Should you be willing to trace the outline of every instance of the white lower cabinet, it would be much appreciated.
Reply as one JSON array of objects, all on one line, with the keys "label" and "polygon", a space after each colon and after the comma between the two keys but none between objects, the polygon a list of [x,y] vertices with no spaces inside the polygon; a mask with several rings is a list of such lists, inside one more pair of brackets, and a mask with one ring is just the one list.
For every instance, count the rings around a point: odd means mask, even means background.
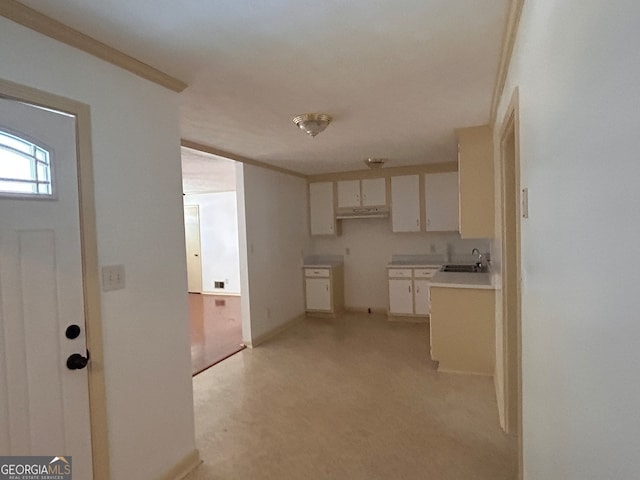
[{"label": "white lower cabinet", "polygon": [[330,278],[305,278],[306,294],[306,306],[307,310],[318,310],[331,311],[331,303]]},{"label": "white lower cabinet", "polygon": [[436,266],[413,268],[388,268],[389,297],[389,316],[400,316],[427,317],[430,313],[429,280],[432,277],[438,272],[440,267]]},{"label": "white lower cabinet", "polygon": [[430,311],[429,286],[429,280],[419,280],[415,279],[417,280],[413,280],[414,290],[414,311],[416,315],[429,315]]},{"label": "white lower cabinet", "polygon": [[333,314],[344,310],[344,299],[343,268],[341,264],[328,266],[304,266],[304,273],[305,299],[306,311],[310,313]]},{"label": "white lower cabinet", "polygon": [[389,291],[390,313],[401,314],[413,314],[414,308],[413,304],[412,281],[411,279],[389,279]]}]

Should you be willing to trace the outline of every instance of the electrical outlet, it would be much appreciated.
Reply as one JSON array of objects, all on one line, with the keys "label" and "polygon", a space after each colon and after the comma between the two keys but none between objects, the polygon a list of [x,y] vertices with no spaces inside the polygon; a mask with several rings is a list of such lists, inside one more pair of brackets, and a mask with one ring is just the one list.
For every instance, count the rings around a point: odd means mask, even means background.
[{"label": "electrical outlet", "polygon": [[111,291],[125,289],[125,270],[124,265],[114,265],[112,266],[104,266],[101,271],[102,275],[102,290],[106,292],[107,291]]}]

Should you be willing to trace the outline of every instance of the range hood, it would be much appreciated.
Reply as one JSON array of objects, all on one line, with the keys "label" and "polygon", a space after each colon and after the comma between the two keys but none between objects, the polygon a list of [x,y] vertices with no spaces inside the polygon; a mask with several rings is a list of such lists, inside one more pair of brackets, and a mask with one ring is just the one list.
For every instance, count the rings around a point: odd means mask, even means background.
[{"label": "range hood", "polygon": [[338,208],[336,215],[336,219],[352,219],[375,218],[385,218],[389,217],[389,208],[385,206],[381,206],[379,207],[358,207]]}]

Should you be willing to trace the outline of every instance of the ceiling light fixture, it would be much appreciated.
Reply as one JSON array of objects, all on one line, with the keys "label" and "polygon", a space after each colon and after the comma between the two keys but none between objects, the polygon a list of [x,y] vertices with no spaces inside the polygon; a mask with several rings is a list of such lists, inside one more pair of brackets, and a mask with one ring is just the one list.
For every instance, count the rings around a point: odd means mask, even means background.
[{"label": "ceiling light fixture", "polygon": [[368,158],[364,160],[364,162],[369,168],[374,169],[381,168],[384,164],[386,161],[386,159],[380,158]]},{"label": "ceiling light fixture", "polygon": [[331,115],[320,113],[309,113],[298,115],[293,118],[293,122],[301,129],[311,136],[314,137],[321,132],[324,131],[332,120]]}]

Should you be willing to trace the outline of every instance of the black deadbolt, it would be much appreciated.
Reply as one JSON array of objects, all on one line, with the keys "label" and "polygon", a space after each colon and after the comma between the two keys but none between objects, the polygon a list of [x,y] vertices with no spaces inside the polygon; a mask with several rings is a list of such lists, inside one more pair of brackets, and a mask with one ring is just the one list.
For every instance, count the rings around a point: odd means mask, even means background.
[{"label": "black deadbolt", "polygon": [[80,327],[75,324],[71,324],[73,325],[68,326],[66,330],[65,334],[68,339],[75,339],[80,335],[81,331]]},{"label": "black deadbolt", "polygon": [[88,363],[88,358],[81,355],[81,354],[76,353],[69,356],[66,363],[68,369],[73,370],[82,369],[86,367]]}]

